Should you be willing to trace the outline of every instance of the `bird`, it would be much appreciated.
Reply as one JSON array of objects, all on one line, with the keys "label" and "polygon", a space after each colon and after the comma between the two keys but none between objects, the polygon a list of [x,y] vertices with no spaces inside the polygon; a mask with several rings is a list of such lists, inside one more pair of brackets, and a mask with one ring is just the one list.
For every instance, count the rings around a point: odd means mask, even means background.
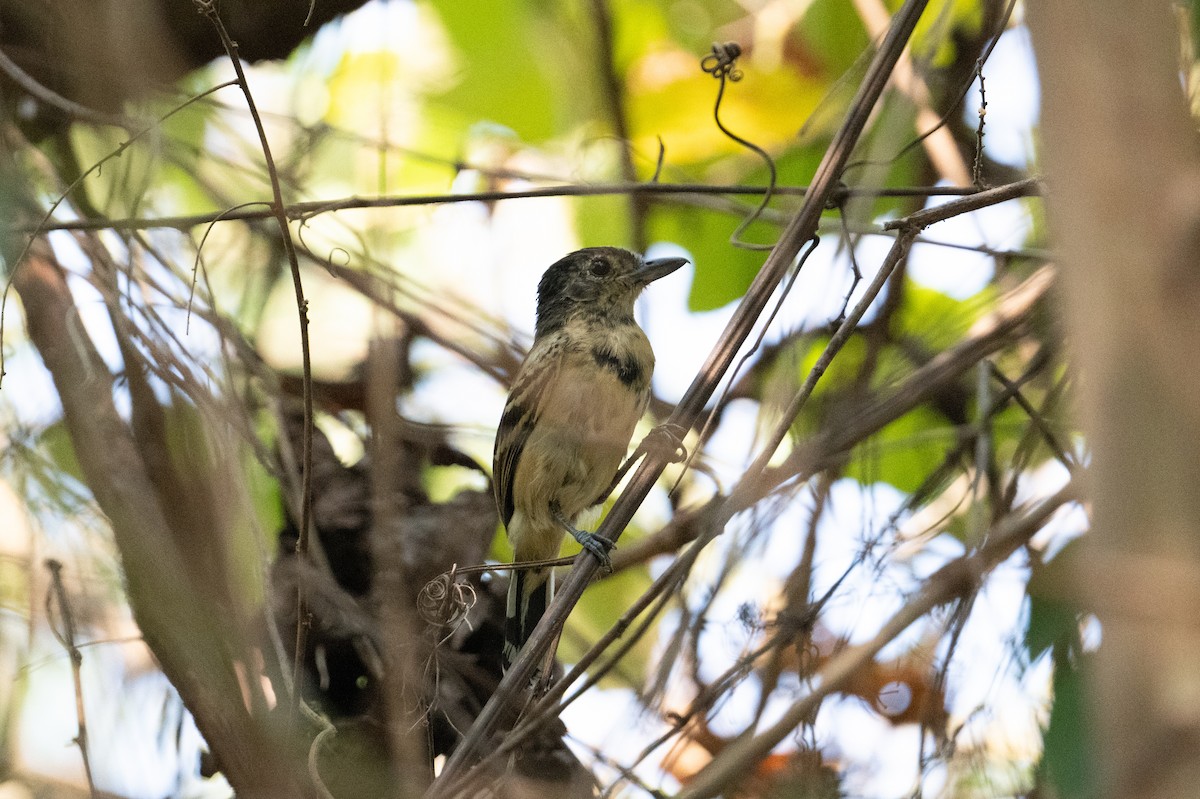
[{"label": "bird", "polygon": [[[569,533],[608,570],[611,541],[576,527],[579,515],[602,502],[613,490],[633,433],[648,404],[655,357],[648,338],[633,317],[635,301],[645,287],[689,262],[677,257],[648,260],[631,251],[614,247],[591,247],[572,252],[548,267],[538,283],[534,342],[515,377],[498,427],[493,459],[493,486],[497,506],[517,563],[557,558],[565,533]],[[505,670],[513,664],[554,595],[554,576],[550,567],[514,568],[508,588],[503,659]]]}]

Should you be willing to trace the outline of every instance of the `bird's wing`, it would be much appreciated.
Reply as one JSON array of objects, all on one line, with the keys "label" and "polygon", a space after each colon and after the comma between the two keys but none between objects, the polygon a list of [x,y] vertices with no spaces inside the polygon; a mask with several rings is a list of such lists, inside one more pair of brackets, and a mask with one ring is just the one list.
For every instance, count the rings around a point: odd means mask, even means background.
[{"label": "bird's wing", "polygon": [[497,505],[506,528],[514,513],[513,485],[521,455],[526,443],[536,424],[541,402],[548,394],[549,385],[557,372],[559,359],[549,343],[536,343],[517,374],[505,406],[497,432],[493,466],[493,484]]}]

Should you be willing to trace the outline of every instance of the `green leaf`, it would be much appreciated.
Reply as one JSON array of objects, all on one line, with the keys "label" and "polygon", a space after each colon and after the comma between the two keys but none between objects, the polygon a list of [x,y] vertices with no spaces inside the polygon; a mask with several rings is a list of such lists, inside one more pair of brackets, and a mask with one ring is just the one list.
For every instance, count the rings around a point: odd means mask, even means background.
[{"label": "green leaf", "polygon": [[[735,217],[706,209],[655,204],[648,216],[647,229],[650,241],[667,241],[679,243],[692,253],[695,272],[688,300],[689,310],[702,311],[718,308],[741,297],[765,261],[766,252],[736,248],[728,242],[740,221]],[[755,222],[742,237],[752,241],[772,241],[779,229],[767,223]]]},{"label": "green leaf", "polygon": [[853,5],[842,0],[815,0],[805,14],[799,34],[799,45],[807,56],[821,66],[827,79],[834,80],[853,67],[870,44],[869,38]]},{"label": "green leaf", "polygon": [[578,197],[572,204],[581,247],[608,246],[624,242],[627,246],[631,239],[630,216],[630,203],[628,197],[618,196]]},{"label": "green leaf", "polygon": [[562,66],[558,51],[563,37],[547,29],[551,22],[537,12],[537,4],[530,2],[490,2],[486,0],[435,0],[433,4],[459,56],[458,82],[440,96],[442,101],[461,115],[464,121],[493,120],[513,129],[524,139],[534,141],[547,139],[560,130],[563,93],[556,92],[550,77],[551,71]]},{"label": "green leaf", "polygon": [[1099,789],[1098,773],[1092,746],[1093,735],[1084,673],[1089,659],[1085,657],[1078,658],[1074,666],[1065,648],[1057,645],[1054,649],[1053,706],[1044,738],[1044,747],[1040,770],[1045,779],[1056,789],[1056,795],[1062,799],[1086,799],[1098,795]]},{"label": "green leaf", "polygon": [[[914,57],[922,61],[928,61],[935,67],[942,68],[947,67],[953,62],[957,49],[955,32],[966,34],[977,32],[982,22],[983,5],[976,0],[932,0],[922,15],[912,35],[910,46]],[[892,2],[893,10],[900,7],[900,2]]]},{"label": "green leaf", "polygon": [[928,476],[943,462],[946,452],[956,444],[955,429],[943,415],[926,406],[921,406],[898,418],[855,449],[853,458],[847,466],[845,474],[865,484],[884,482],[910,494],[920,488]]},{"label": "green leaf", "polygon": [[1068,637],[1074,633],[1078,626],[1078,615],[1076,611],[1062,602],[1030,594],[1030,603],[1029,618],[1024,642],[1031,661],[1057,645],[1064,645]]},{"label": "green leaf", "polygon": [[45,428],[38,436],[38,441],[44,449],[54,467],[61,472],[68,475],[81,483],[86,484],[85,478],[75,452],[74,447],[65,423],[60,420]]},{"label": "green leaf", "polygon": [[1049,562],[1035,565],[1026,589],[1030,604],[1029,618],[1025,636],[1025,644],[1031,662],[1053,647],[1071,647],[1078,640],[1079,608],[1066,600],[1061,586],[1070,584],[1070,573],[1079,556],[1081,547],[1080,538],[1070,542]]},{"label": "green leaf", "polygon": [[[592,645],[608,631],[627,610],[632,600],[648,589],[652,582],[647,566],[640,566],[619,572],[590,586],[570,616],[559,649],[560,657],[567,662],[577,661]],[[617,668],[617,673],[625,677],[613,683],[628,687],[630,678],[639,684],[647,670],[656,637],[657,620],[647,632],[625,656]],[[640,618],[629,627],[630,632],[637,627]],[[611,652],[625,639],[618,639]],[[613,680],[614,676],[611,672],[607,680]]]},{"label": "green leaf", "polygon": [[960,300],[906,279],[902,305],[892,321],[892,331],[899,339],[916,339],[930,352],[938,351],[954,344],[963,338],[972,325],[988,307],[992,307],[997,293],[991,286],[968,298]]}]

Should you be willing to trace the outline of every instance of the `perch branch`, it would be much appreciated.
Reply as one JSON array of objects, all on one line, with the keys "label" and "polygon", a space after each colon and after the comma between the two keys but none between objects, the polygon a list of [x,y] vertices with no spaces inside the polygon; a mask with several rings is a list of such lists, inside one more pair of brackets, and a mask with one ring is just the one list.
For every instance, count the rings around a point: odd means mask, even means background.
[{"label": "perch branch", "polygon": [[[822,213],[865,124],[925,6],[927,0],[908,0],[893,18],[893,26],[874,57],[858,93],[815,174],[812,185],[799,212],[784,231],[697,376],[680,401],[667,423],[690,430],[753,327],[803,246],[814,235]],[[559,629],[599,567],[597,559],[583,553],[515,664],[514,663],[435,783],[430,795],[449,795],[440,786],[447,786],[469,768],[508,708],[528,684],[530,675],[557,637]],[[653,453],[645,458],[596,532],[615,542],[666,465],[667,453]]]}]

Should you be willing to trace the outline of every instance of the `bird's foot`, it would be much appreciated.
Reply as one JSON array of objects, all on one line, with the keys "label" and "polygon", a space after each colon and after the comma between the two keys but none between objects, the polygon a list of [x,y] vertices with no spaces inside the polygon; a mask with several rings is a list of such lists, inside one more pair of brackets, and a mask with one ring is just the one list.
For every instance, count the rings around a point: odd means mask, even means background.
[{"label": "bird's foot", "polygon": [[606,574],[612,572],[611,560],[608,553],[615,546],[614,542],[607,538],[590,532],[576,529],[571,526],[570,531],[575,540],[579,542],[581,546],[595,557]]},{"label": "bird's foot", "polygon": [[612,572],[611,562],[608,553],[616,544],[611,540],[593,533],[577,529],[570,520],[566,518],[556,504],[551,504],[551,512],[553,517],[582,547],[596,558],[602,568],[608,573]]},{"label": "bird's foot", "polygon": [[688,451],[682,442],[687,430],[679,424],[665,423],[652,429],[639,445],[639,449],[647,453],[657,453],[669,463],[681,463],[688,457]]}]

